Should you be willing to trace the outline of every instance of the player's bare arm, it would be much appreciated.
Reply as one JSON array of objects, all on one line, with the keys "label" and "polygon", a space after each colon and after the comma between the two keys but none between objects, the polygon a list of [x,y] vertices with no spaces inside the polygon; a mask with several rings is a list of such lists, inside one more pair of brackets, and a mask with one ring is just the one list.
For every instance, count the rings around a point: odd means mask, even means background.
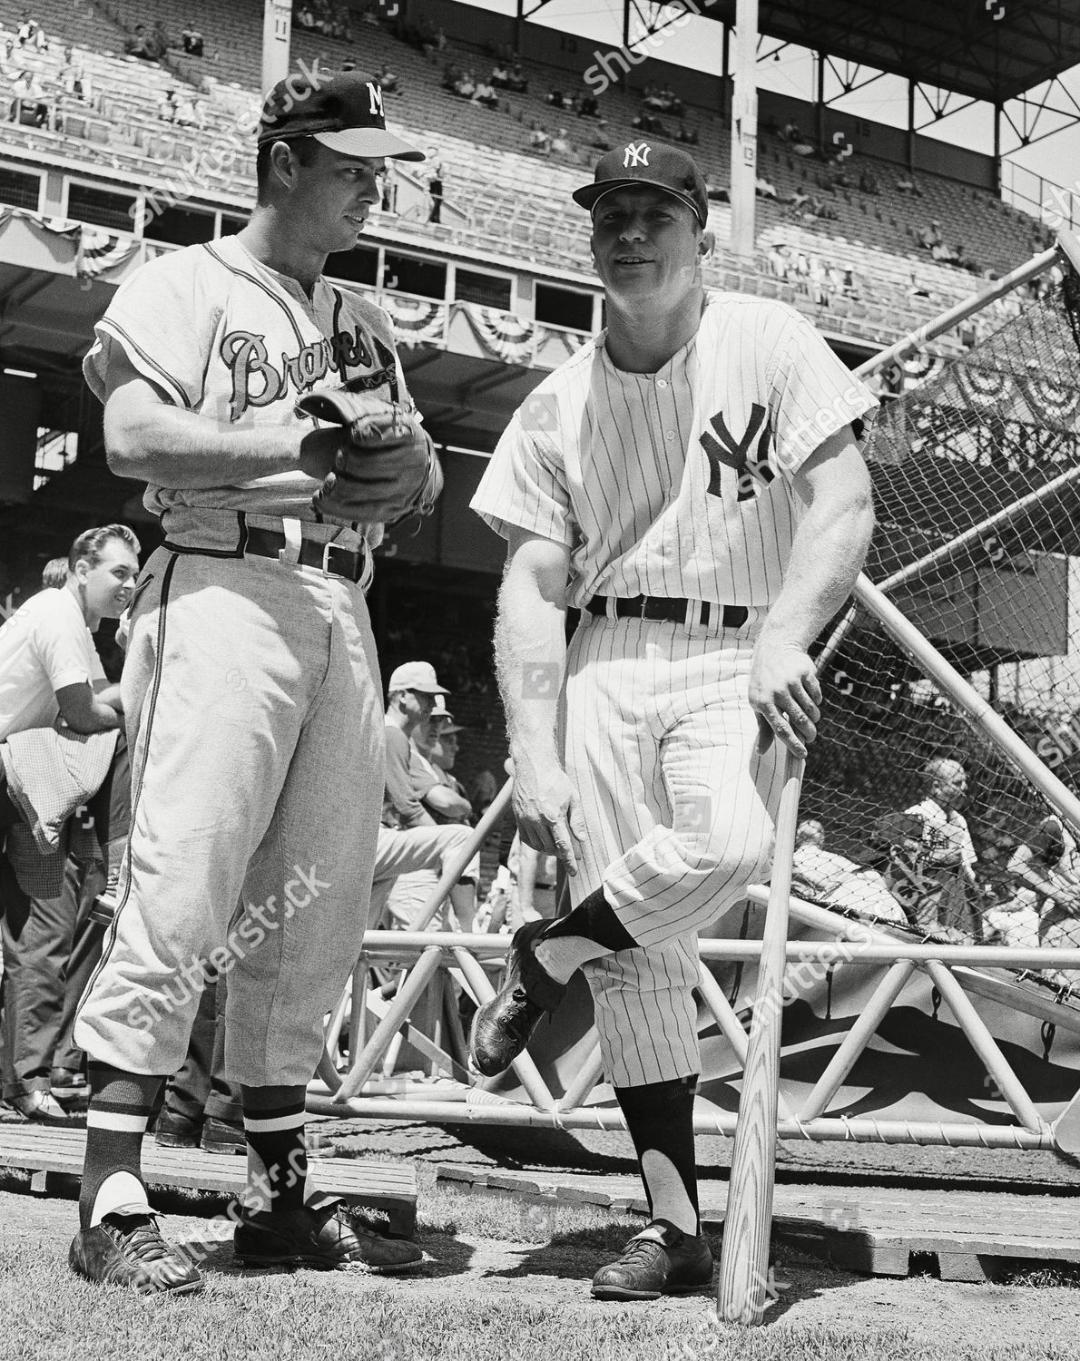
[{"label": "player's bare arm", "polygon": [[236,485],[261,476],[299,469],[320,480],[330,471],[334,450],[340,442],[339,430],[308,431],[290,426],[235,429],[168,402],[155,385],[131,369],[123,381],[113,386],[105,406],[104,429],[109,468],[119,476],[185,489]]},{"label": "player's bare arm", "polygon": [[563,768],[557,744],[557,712],[566,659],[565,627],[566,593],[569,576],[569,547],[524,530],[512,529],[509,534],[507,564],[500,592],[495,634],[495,658],[514,768],[513,804],[522,841],[537,851],[557,855],[572,875],[578,870],[572,838],[585,835],[572,786]]},{"label": "player's bare arm", "polygon": [[757,644],[749,684],[749,701],[757,714],[760,729],[759,750],[766,751],[776,736],[798,757],[804,757],[816,734],[816,724],[820,714],[821,688],[807,649],[847,598],[864,563],[874,525],[870,477],[850,427],[845,427],[825,441],[801,466],[792,482],[795,495],[804,508],[795,537],[783,587],[768,615]]},{"label": "player's bare arm", "polygon": [[89,734],[119,728],[123,721],[114,706],[95,694],[89,682],[83,681],[56,689],[55,693],[61,717],[68,728],[80,734]]}]

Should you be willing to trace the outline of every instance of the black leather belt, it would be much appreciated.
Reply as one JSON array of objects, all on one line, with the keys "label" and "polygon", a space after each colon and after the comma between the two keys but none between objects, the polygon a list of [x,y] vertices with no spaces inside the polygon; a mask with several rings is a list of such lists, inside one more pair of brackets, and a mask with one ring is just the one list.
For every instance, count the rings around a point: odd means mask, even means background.
[{"label": "black leather belt", "polygon": [[[691,618],[689,622],[707,626],[714,611],[721,611],[721,624],[723,628],[738,629],[748,620],[747,607],[730,605],[719,606],[707,601],[693,602],[680,598],[638,596],[631,598],[615,598],[615,616],[619,618],[640,618],[656,621],[669,621],[684,623],[687,619],[688,606],[692,603],[698,613],[697,619]],[[597,595],[586,602],[585,608],[594,616],[607,616],[609,597]]]},{"label": "black leather belt", "polygon": [[[298,561],[300,565],[318,568],[328,575],[339,576],[356,584],[363,575],[366,561],[364,549],[350,550],[331,542],[324,543],[302,537]],[[284,533],[248,526],[243,547],[245,553],[278,559],[281,551],[287,547]]]}]

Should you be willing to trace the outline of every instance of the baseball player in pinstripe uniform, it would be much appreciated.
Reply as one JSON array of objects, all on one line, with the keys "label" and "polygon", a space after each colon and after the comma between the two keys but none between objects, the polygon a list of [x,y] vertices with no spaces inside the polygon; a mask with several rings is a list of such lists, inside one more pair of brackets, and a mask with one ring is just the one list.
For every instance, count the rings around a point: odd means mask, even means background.
[{"label": "baseball player in pinstripe uniform", "polygon": [[[124,1284],[145,1293],[199,1289],[199,1269],[165,1243],[149,1210],[140,1164],[141,1140],[159,1083],[182,1064],[206,972],[229,973],[225,1075],[241,1086],[250,1187],[233,1245],[242,1263],[398,1270],[421,1259],[418,1247],[369,1232],[339,1204],[305,1192],[304,1095],[322,1048],[321,1026],[358,954],[365,925],[383,788],[382,684],[363,590],[382,530],[442,484],[433,448],[410,409],[388,317],[370,301],[321,277],[328,254],[354,247],[379,190],[385,157],[423,158],[385,128],[380,87],[356,74],[305,80],[294,75],[271,91],[259,130],[257,208],[240,235],[155,259],[117,292],[84,365],[88,383],[105,405],[105,437],[113,471],[148,482],[145,504],[161,517],[166,537],[136,582],[122,692],[132,754],[132,827],[113,924],[79,1014],[75,1039],[91,1056],[87,1148],[72,1268],[92,1280]],[[326,380],[378,399],[407,443],[388,455],[300,410]]]},{"label": "baseball player in pinstripe uniform", "polygon": [[[801,756],[814,737],[821,695],[807,648],[849,594],[866,552],[873,521],[869,479],[857,442],[874,399],[831,352],[814,328],[788,306],[753,297],[704,291],[701,263],[712,247],[705,186],[695,162],[681,150],[640,141],[608,152],[574,200],[592,213],[592,250],[607,299],[608,328],[542,382],[510,421],[471,505],[509,543],[496,632],[496,656],[515,771],[514,806],[523,838],[538,850],[558,854],[571,874],[573,910],[555,923],[528,923],[514,935],[502,989],[477,1015],[471,1037],[471,1062],[483,1074],[499,1073],[521,1051],[544,1012],[555,1009],[572,974],[583,967],[591,985],[604,1062],[635,1144],[653,1221],[592,1283],[598,1298],[649,1298],[706,1284],[713,1264],[698,1223],[692,1115],[699,1060],[694,989],[700,972],[696,934],[739,901],[747,884],[768,874],[782,771],[780,743]],[[582,610],[570,647],[563,641],[566,606]]]}]

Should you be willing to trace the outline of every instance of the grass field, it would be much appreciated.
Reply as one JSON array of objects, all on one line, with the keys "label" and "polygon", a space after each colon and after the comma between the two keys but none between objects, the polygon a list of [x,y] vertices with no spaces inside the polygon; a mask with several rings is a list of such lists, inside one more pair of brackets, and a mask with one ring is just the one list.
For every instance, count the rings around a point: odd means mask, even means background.
[{"label": "grass field", "polygon": [[0,1190],[0,1359],[203,1361],[211,1358],[301,1361],[414,1361],[706,1361],[855,1361],[1037,1361],[1073,1361],[1080,1356],[1080,1290],[1068,1286],[964,1285],[925,1278],[894,1280],[856,1277],[790,1253],[777,1264],[777,1299],[761,1329],[749,1331],[715,1323],[712,1292],[649,1304],[602,1304],[589,1298],[588,1280],[638,1226],[602,1212],[571,1206],[550,1210],[443,1189],[421,1168],[421,1242],[427,1257],[420,1272],[393,1280],[349,1273],[239,1274],[211,1216],[222,1204],[194,1198],[172,1200],[166,1226],[177,1241],[206,1244],[207,1289],[192,1298],[141,1299],[123,1290],[95,1288],[69,1274],[65,1258],[75,1219],[75,1204]]}]

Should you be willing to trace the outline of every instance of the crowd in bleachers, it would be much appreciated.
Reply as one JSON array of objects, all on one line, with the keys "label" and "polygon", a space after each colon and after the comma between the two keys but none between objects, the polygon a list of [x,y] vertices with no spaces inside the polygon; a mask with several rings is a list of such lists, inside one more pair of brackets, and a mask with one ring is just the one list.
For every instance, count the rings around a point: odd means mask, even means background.
[{"label": "crowd in bleachers", "polygon": [[[814,316],[841,315],[868,340],[890,341],[923,323],[941,305],[971,292],[971,273],[990,275],[1016,263],[1045,239],[1038,225],[985,192],[925,174],[911,175],[854,153],[842,139],[819,149],[795,124],[763,124],[759,148],[758,195],[759,250],[753,263],[738,259],[724,246],[729,152],[727,124],[715,113],[695,117],[670,85],[647,84],[639,93],[612,87],[600,97],[567,74],[525,64],[514,50],[450,42],[442,28],[373,2],[353,13],[351,29],[328,0],[295,9],[294,57],[344,66],[361,62],[381,76],[388,93],[403,92],[391,115],[414,137],[443,151],[437,194],[413,225],[488,253],[515,259],[526,246],[531,259],[589,273],[587,223],[567,208],[569,192],[602,151],[656,119],[673,139],[692,144],[708,180],[719,246],[707,268],[711,286],[775,293]],[[250,184],[251,158],[236,108],[254,100],[258,84],[258,7],[253,0],[218,11],[202,8],[203,0],[161,0],[152,15],[130,0],[109,0],[117,24],[77,6],[69,24],[56,22],[66,0],[41,0],[33,19],[1,0],[0,34],[6,21],[16,59],[4,61],[0,82],[9,84],[12,113],[21,122],[17,142],[37,134],[69,147],[75,139],[96,142],[112,167],[160,173],[162,161],[197,162],[208,192]],[[231,150],[227,173],[217,173],[198,138],[208,126]],[[60,63],[57,34],[79,42]],[[537,158],[564,172],[536,175]],[[447,136],[447,100],[454,100],[453,135]],[[492,153],[505,167],[498,179],[490,175]],[[138,38],[145,54],[120,56]],[[808,251],[798,237],[817,238]],[[778,268],[776,244],[788,262]]]}]

